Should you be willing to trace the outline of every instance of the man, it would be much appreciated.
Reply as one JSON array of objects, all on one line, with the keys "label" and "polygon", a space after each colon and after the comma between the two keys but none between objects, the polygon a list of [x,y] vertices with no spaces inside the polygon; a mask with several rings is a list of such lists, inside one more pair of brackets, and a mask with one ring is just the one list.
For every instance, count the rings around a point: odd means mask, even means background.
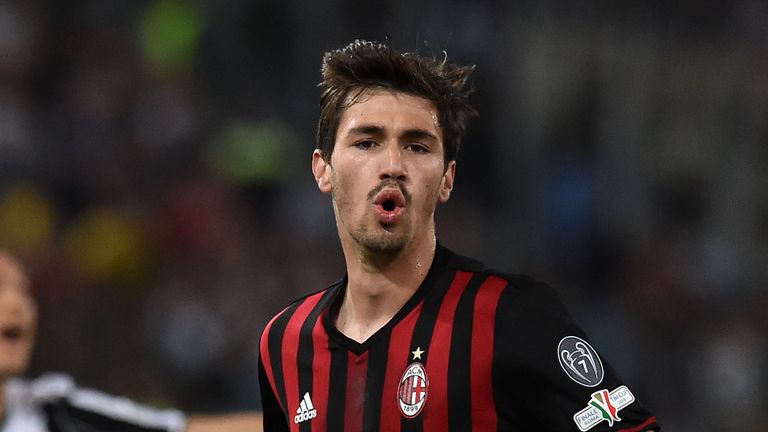
[{"label": "man", "polygon": [[399,53],[382,44],[358,41],[324,56],[321,111],[311,169],[321,192],[330,194],[347,269],[343,279],[324,290],[295,301],[269,323],[260,339],[260,375],[266,431],[387,431],[408,430],[441,431],[634,431],[659,430],[657,423],[589,343],[582,330],[575,325],[550,287],[522,276],[509,276],[489,271],[478,262],[456,255],[436,241],[434,217],[435,206],[450,199],[456,172],[456,157],[467,119],[475,114],[468,102],[467,80],[473,69],[408,53]]},{"label": "man", "polygon": [[30,382],[17,377],[27,369],[34,342],[37,323],[37,313],[35,304],[30,294],[26,275],[21,265],[12,255],[0,249],[0,432],[97,432],[102,431],[119,432],[123,431],[138,432],[147,431],[202,432],[227,431],[231,432],[260,430],[261,417],[257,413],[214,416],[193,416],[188,418],[180,412],[173,410],[159,410],[143,406],[124,398],[120,398],[92,390],[77,388],[71,378],[62,374],[47,374]]}]

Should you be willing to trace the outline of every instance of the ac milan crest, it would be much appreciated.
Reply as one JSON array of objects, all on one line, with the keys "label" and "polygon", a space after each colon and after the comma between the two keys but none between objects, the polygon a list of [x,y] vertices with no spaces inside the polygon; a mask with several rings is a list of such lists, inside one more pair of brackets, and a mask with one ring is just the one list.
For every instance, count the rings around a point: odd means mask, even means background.
[{"label": "ac milan crest", "polygon": [[422,410],[427,399],[428,393],[428,379],[426,371],[421,363],[417,362],[412,362],[406,369],[401,379],[398,394],[398,401],[402,414],[407,418],[412,418],[417,416]]}]

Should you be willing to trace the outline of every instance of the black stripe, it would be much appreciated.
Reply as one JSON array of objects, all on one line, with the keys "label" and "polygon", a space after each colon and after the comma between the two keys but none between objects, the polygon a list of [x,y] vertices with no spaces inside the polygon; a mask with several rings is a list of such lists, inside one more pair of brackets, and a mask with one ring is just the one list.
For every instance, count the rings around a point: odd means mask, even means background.
[{"label": "black stripe", "polygon": [[[324,309],[330,290],[327,290],[318,302],[302,325],[300,331],[297,359],[298,367],[298,374],[299,398],[301,399],[306,392],[313,394],[313,371],[314,345],[312,333],[316,324],[321,325],[323,324],[318,322],[318,318]],[[305,421],[299,424],[300,432],[311,432],[311,422]]]},{"label": "black stripe", "polygon": [[331,352],[331,358],[329,388],[329,392],[327,414],[327,431],[344,431],[344,424],[346,400],[346,388],[348,369],[348,355],[347,351],[333,340],[329,340],[329,348]]},{"label": "black stripe", "polygon": [[[302,304],[305,299],[302,299],[289,306],[280,316],[273,321],[268,337],[268,347],[273,378],[277,393],[282,405],[283,409],[287,410],[288,406],[284,381],[282,354],[282,342],[286,327],[290,319],[298,307]],[[288,412],[284,412],[289,425],[293,420],[292,415]]]},{"label": "black stripe", "polygon": [[[455,272],[443,272],[440,278],[425,297],[421,312],[414,327],[414,330],[411,338],[410,349],[412,351],[420,348],[423,352],[419,361],[425,366],[427,363],[427,356],[429,352],[429,348],[436,323],[442,303],[455,275]],[[423,417],[420,415],[410,419],[403,417],[401,420],[401,430],[404,432],[421,432],[423,429]],[[409,363],[414,360],[413,355],[409,352]]]},{"label": "black stripe", "polygon": [[[518,408],[526,405],[524,392],[509,392],[509,386],[517,386],[524,388],[524,384],[515,379],[515,371],[524,370],[515,363],[510,361],[497,362],[497,359],[502,360],[513,358],[506,353],[512,348],[508,341],[510,336],[508,327],[505,328],[504,323],[509,321],[509,315],[501,311],[512,311],[513,302],[518,301],[517,290],[508,286],[502,294],[498,302],[495,326],[495,333],[492,378],[493,382],[494,402],[497,408],[497,432],[513,432],[523,429],[539,429],[543,427],[528,416],[528,418],[522,413],[526,410]],[[508,340],[499,340],[503,337]],[[506,334],[501,330],[507,330]],[[514,287],[513,282],[509,283]]]},{"label": "black stripe", "polygon": [[468,431],[472,429],[471,404],[471,355],[474,306],[476,295],[483,282],[487,279],[487,275],[482,273],[474,273],[469,283],[458,302],[454,317],[454,322],[451,341],[447,391],[448,395],[448,405],[449,427],[451,431]]},{"label": "black stripe", "polygon": [[378,431],[380,425],[382,397],[385,377],[387,369],[388,353],[389,345],[391,338],[391,328],[389,328],[386,333],[382,335],[382,339],[377,343],[371,346],[368,357],[368,366],[366,380],[366,387],[365,391],[366,395],[364,408],[363,431]]}]

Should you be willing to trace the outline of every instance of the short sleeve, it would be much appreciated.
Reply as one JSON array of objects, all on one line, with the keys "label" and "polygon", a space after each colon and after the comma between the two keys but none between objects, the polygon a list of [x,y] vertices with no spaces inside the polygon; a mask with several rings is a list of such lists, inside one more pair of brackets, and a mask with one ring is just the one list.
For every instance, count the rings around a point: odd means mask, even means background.
[{"label": "short sleeve", "polygon": [[577,326],[552,288],[544,284],[512,279],[498,305],[496,338],[494,348],[494,391],[498,410],[512,430],[561,432],[565,431],[598,432],[613,431],[640,432],[660,429],[656,420],[642,405],[627,385],[594,346],[581,328]]}]

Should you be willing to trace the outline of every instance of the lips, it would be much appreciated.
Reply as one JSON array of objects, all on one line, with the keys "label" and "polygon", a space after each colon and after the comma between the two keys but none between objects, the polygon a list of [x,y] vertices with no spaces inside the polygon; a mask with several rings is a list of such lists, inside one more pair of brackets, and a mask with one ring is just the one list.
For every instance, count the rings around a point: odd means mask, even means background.
[{"label": "lips", "polygon": [[393,224],[399,219],[405,207],[405,198],[403,194],[399,189],[391,188],[385,188],[378,193],[375,197],[373,203],[376,215],[380,223],[385,224]]}]

